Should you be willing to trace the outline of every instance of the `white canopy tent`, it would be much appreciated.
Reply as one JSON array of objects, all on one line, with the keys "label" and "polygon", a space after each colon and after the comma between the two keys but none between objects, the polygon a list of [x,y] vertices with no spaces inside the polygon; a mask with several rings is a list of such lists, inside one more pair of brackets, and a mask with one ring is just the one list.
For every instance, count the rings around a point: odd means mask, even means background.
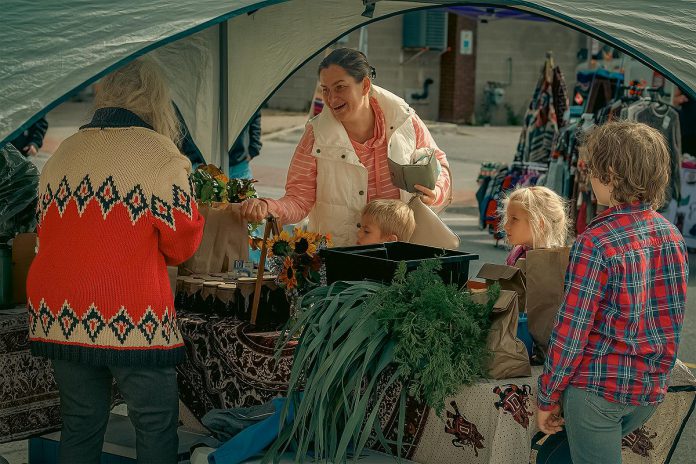
[{"label": "white canopy tent", "polygon": [[7,0],[2,4],[3,18],[8,27],[0,37],[0,139],[3,143],[75,92],[136,57],[148,53],[162,65],[177,102],[197,144],[208,161],[220,165],[227,161],[223,154],[252,115],[294,71],[339,37],[370,22],[414,9],[456,5],[471,5],[515,8],[549,18],[594,36],[641,60],[696,96],[696,0],[668,0],[657,2],[646,0],[590,0],[490,1],[486,2],[382,0],[192,0],[188,2],[173,2],[165,0],[105,2],[66,0],[59,2],[26,2],[22,0]]}]

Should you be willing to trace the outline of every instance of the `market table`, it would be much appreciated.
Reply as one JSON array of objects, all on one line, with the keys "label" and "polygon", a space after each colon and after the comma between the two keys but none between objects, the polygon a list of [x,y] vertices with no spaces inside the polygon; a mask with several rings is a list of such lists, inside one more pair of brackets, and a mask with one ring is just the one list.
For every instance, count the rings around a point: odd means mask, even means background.
[{"label": "market table", "polygon": [[[447,400],[443,421],[433,411],[421,404],[407,401],[407,410],[403,454],[406,458],[423,463],[452,462],[507,464],[527,462],[537,454],[531,450],[531,442],[539,430],[536,424],[536,402],[537,380],[542,371],[542,366],[533,366],[531,377],[495,380],[483,380],[470,387],[463,388],[458,395]],[[663,463],[668,460],[696,403],[696,379],[684,364],[678,361],[671,373],[669,392],[666,398],[646,424],[623,439],[623,464]],[[387,393],[386,403],[380,415],[387,438],[396,439],[397,402],[399,391],[397,386]]]},{"label": "market table", "polygon": [[[531,377],[496,380],[484,380],[464,389],[455,397],[447,401],[444,421],[431,410],[413,401],[408,402],[403,454],[406,458],[420,463],[437,462],[497,463],[528,462],[534,455],[530,445],[538,430],[535,419],[537,380],[542,368],[534,366]],[[210,409],[244,407],[266,402],[286,391],[292,360],[292,348],[285,349],[277,363],[273,357],[277,333],[255,334],[249,324],[227,318],[210,318],[180,311],[179,318],[189,360],[178,367],[180,398],[199,420]],[[640,429],[623,439],[623,463],[664,463],[671,453],[696,403],[696,380],[687,367],[678,361],[671,376],[669,393],[651,419]],[[386,400],[380,412],[380,419],[388,438],[396,440],[397,399],[400,393],[397,387],[386,394]]]},{"label": "market table", "polygon": [[203,316],[178,310],[177,315],[187,351],[187,361],[178,366],[179,395],[181,400],[199,421],[210,409],[238,407],[246,407],[267,402],[273,398],[285,393],[292,363],[292,348],[285,349],[277,363],[274,357],[277,333],[256,333],[249,324],[235,319]]},{"label": "market table", "polygon": [[52,367],[46,359],[34,357],[29,353],[28,326],[28,315],[25,308],[0,310],[0,443],[24,439],[31,436],[57,430],[61,427],[58,389],[54,379]]}]

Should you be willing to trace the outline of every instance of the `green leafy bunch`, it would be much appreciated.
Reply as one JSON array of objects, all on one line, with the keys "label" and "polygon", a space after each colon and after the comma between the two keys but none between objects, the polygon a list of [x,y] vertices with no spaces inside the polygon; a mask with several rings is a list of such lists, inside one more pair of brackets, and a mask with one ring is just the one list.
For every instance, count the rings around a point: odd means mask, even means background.
[{"label": "green leafy bunch", "polygon": [[235,203],[240,203],[246,199],[258,197],[254,184],[257,181],[253,179],[229,179],[217,166],[211,165],[203,165],[196,169],[191,176],[191,181],[193,185],[197,199],[202,203],[209,205],[214,202]]},{"label": "green leafy bunch", "polygon": [[489,358],[486,342],[490,325],[490,313],[499,293],[499,287],[490,290],[487,304],[481,304],[473,300],[471,294],[452,285],[445,285],[437,272],[442,268],[440,262],[433,260],[424,262],[415,270],[407,274],[405,264],[401,262],[391,286],[386,287],[366,304],[374,309],[378,319],[384,324],[396,343],[394,362],[401,367],[404,382],[409,385],[409,394],[423,400],[439,414],[444,410],[445,398],[455,395],[463,385],[469,385],[486,375]]},{"label": "green leafy bunch", "polygon": [[226,184],[224,180],[216,178],[206,171],[202,169],[198,169],[190,176],[195,190],[196,197],[200,203],[209,205],[215,202],[221,202],[223,198],[223,193],[226,192]]},{"label": "green leafy bunch", "polygon": [[[201,203],[210,206],[213,202],[230,203],[240,203],[249,198],[257,198],[258,196],[254,186],[256,180],[252,179],[230,179],[216,166],[209,164],[200,166],[191,174],[190,178],[197,200]],[[258,223],[248,223],[248,232],[250,236],[260,224]]]},{"label": "green leafy bunch", "polygon": [[257,181],[253,179],[230,179],[226,185],[227,201],[230,203],[240,203],[249,198],[257,198],[258,196],[254,184]]},{"label": "green leafy bunch", "polygon": [[[385,449],[390,450],[380,426],[378,413],[388,390],[398,384],[408,386],[401,389],[396,449],[401,452],[405,419],[406,393],[418,396],[439,413],[443,410],[445,398],[456,394],[460,388],[485,376],[488,359],[486,344],[492,307],[499,294],[499,287],[489,289],[487,304],[474,301],[468,292],[444,283],[438,274],[439,264],[426,261],[416,270],[407,274],[405,264],[401,263],[391,286],[370,282],[339,282],[312,290],[300,299],[298,317],[290,323],[279,343],[279,351],[289,341],[298,338],[288,390],[288,401],[281,420],[283,426],[278,438],[265,457],[266,461],[275,460],[292,445],[296,448],[295,461],[302,462],[311,446],[316,460],[329,460],[338,464],[347,460],[349,446],[355,456],[359,456],[369,438],[376,437]],[[291,408],[294,413],[294,421],[287,421]]]}]

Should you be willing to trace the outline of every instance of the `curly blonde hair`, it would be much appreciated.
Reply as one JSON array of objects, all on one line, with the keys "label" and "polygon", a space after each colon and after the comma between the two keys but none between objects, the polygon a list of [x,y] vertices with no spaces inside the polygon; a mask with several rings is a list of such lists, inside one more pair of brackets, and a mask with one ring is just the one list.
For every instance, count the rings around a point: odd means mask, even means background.
[{"label": "curly blonde hair", "polygon": [[586,158],[589,174],[604,184],[612,186],[612,198],[617,204],[638,201],[649,203],[656,209],[662,207],[665,201],[671,170],[671,158],[664,136],[660,131],[642,123],[626,121],[615,121],[595,128],[586,134],[583,141],[583,154]]},{"label": "curly blonde hair", "polygon": [[123,108],[133,112],[154,128],[155,131],[171,139],[178,147],[181,137],[181,131],[168,88],[157,65],[148,59],[138,58],[108,75],[99,82],[95,98],[95,109],[112,107]]},{"label": "curly blonde hair", "polygon": [[499,230],[503,231],[508,219],[507,215],[508,205],[512,202],[518,202],[529,215],[529,222],[533,239],[533,248],[552,248],[566,246],[568,239],[568,217],[566,201],[560,196],[549,188],[542,186],[534,186],[530,187],[519,187],[507,194],[502,203],[503,207]]}]

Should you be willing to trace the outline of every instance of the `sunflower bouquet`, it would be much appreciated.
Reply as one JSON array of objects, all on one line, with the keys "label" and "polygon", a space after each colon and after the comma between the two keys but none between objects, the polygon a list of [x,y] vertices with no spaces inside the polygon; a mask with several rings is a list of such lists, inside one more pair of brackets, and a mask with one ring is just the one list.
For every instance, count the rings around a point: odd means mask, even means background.
[{"label": "sunflower bouquet", "polygon": [[[267,240],[267,253],[270,269],[273,274],[277,274],[277,284],[285,289],[289,301],[293,301],[297,297],[316,287],[326,283],[325,271],[318,251],[331,246],[331,236],[304,231],[300,228],[295,228],[291,234],[284,230],[278,235]],[[261,239],[252,239],[252,247],[260,247]]]}]

